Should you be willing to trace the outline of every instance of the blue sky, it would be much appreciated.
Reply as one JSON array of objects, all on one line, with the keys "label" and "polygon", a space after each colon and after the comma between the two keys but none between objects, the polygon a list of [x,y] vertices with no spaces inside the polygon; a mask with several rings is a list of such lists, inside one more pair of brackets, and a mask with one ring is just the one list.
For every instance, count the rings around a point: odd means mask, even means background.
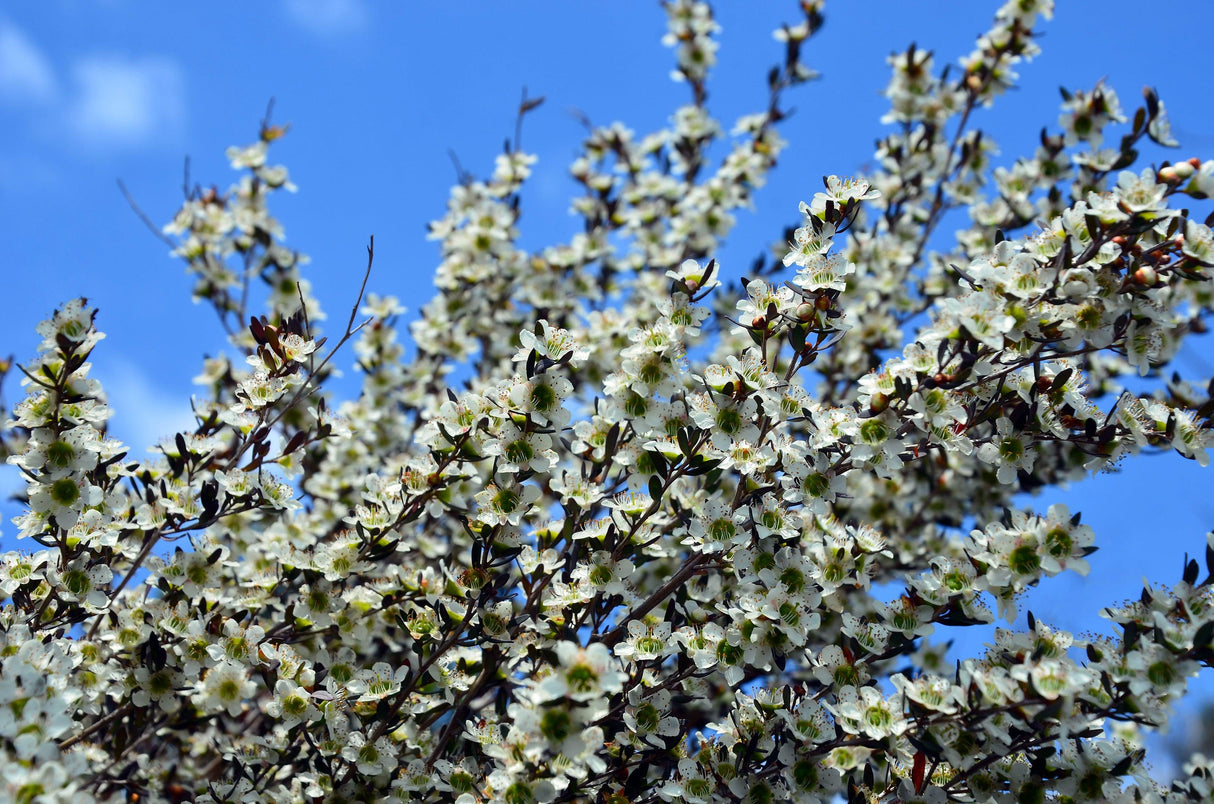
[{"label": "blue sky", "polygon": [[[521,2],[373,3],[362,0],[276,0],[196,4],[48,0],[9,5],[0,12],[0,247],[6,308],[0,319],[0,355],[27,360],[35,348],[34,325],[65,299],[84,294],[101,307],[99,326],[109,334],[93,357],[117,413],[113,432],[140,446],[189,423],[187,402],[202,354],[222,348],[222,334],[209,309],[189,303],[190,280],[130,211],[115,185],[121,178],[153,221],[167,222],[180,201],[184,158],[189,155],[193,180],[225,187],[235,178],[222,155],[227,145],[252,142],[270,97],[276,98],[274,120],[293,127],[273,155],[288,166],[301,191],[276,205],[290,244],[311,256],[314,291],[334,318],[343,315],[357,290],[368,234],[376,236],[377,260],[369,289],[397,295],[414,311],[428,298],[438,249],[424,237],[426,223],[441,214],[454,174],[448,150],[471,172],[485,174],[512,128],[521,88],[548,99],[527,121],[522,144],[541,158],[524,201],[523,244],[535,248],[570,236],[578,227],[567,211],[572,185],[565,172],[583,133],[575,110],[598,124],[619,120],[643,134],[662,126],[687,89],[670,81],[671,52],[659,44],[665,17],[655,2]],[[999,4],[974,0],[836,0],[827,5],[827,28],[806,47],[804,60],[824,76],[788,96],[797,113],[781,131],[790,144],[776,173],[719,257],[726,272],[736,277],[820,187],[820,175],[862,173],[879,134],[888,55],[915,41],[945,64],[967,54]],[[1214,157],[1214,108],[1209,104],[1214,3],[1153,0],[1147,12],[1134,0],[1069,0],[1044,27],[1043,55],[1021,68],[1021,87],[975,118],[1001,145],[1000,165],[1032,150],[1042,126],[1056,127],[1059,84],[1086,89],[1103,77],[1132,112],[1144,85],[1154,86],[1167,104],[1181,149],[1148,159]],[[1083,511],[1101,546],[1090,579],[1060,577],[1033,594],[1028,604],[1044,619],[1074,630],[1101,626],[1094,616],[1102,605],[1137,593],[1142,576],[1168,583],[1179,578],[1182,552],[1200,554],[1214,511],[1204,494],[1213,479],[1190,462],[1162,455],[1032,502],[1041,509],[1060,499]],[[728,128],[739,114],[759,110],[765,71],[781,54],[770,33],[783,20],[796,20],[794,1],[718,3],[721,44],[709,105]],[[1189,369],[1213,362],[1208,341],[1191,349]],[[11,403],[21,391],[11,377],[3,395]]]}]

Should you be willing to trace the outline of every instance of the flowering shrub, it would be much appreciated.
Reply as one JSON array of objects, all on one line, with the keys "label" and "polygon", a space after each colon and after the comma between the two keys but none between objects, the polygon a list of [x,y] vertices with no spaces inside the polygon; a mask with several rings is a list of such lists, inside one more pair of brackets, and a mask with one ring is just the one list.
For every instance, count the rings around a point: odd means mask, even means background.
[{"label": "flowering shrub", "polygon": [[[0,556],[0,790],[15,802],[612,801],[1199,801],[1214,795],[1214,767],[1198,755],[1168,787],[1147,776],[1143,734],[1166,723],[1191,676],[1214,660],[1214,590],[1194,560],[1178,582],[1104,610],[1116,633],[1083,640],[1033,619],[1025,632],[999,629],[987,653],[946,667],[935,629],[1014,620],[1021,591],[1065,570],[1084,573],[1097,536],[1064,506],[1019,511],[1015,494],[1085,477],[1147,449],[1169,449],[1205,464],[1210,443],[1211,390],[1174,374],[1151,391],[1126,376],[1163,377],[1186,336],[1204,331],[1211,307],[1214,236],[1184,208],[1214,192],[1214,160],[1136,166],[1139,142],[1171,143],[1163,104],[1150,92],[1132,116],[1107,85],[1070,93],[1035,153],[995,169],[993,140],[969,121],[1014,82],[1016,63],[1032,57],[1049,0],[1011,0],[953,72],[914,48],[890,58],[889,123],[871,176],[825,179],[776,256],[727,286],[713,254],[780,154],[784,93],[813,76],[800,54],[823,20],[819,0],[802,0],[799,20],[775,32],[785,56],[770,74],[765,108],[738,121],[728,141],[705,105],[718,28],[706,3],[668,0],[668,37],[691,97],[666,130],[642,137],[619,125],[592,130],[572,168],[584,230],[566,243],[530,253],[517,246],[521,193],[535,157],[508,146],[488,180],[460,183],[430,234],[442,246],[434,296],[411,326],[412,350],[398,340],[399,300],[362,292],[336,338],[319,337],[323,313],[267,205],[290,181],[267,153],[284,130],[264,123],[257,143],[228,153],[243,178],[227,192],[194,191],[165,230],[228,333],[229,351],[204,363],[194,429],[166,439],[156,460],[136,461],[104,429],[111,410],[87,360],[101,340],[97,311],[78,298],[40,325],[40,353],[22,366],[26,394],[12,411],[4,446],[29,483],[19,533],[42,547]],[[349,343],[363,377],[360,397],[337,405],[324,392],[337,349]],[[971,220],[941,251],[942,220],[963,208]],[[267,285],[266,313],[250,318],[250,288]]]}]

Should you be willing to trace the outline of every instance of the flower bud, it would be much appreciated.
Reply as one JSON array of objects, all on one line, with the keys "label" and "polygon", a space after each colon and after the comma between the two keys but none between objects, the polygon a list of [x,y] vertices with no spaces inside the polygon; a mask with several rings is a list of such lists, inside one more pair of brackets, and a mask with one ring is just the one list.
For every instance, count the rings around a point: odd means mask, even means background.
[{"label": "flower bud", "polygon": [[1133,273],[1133,280],[1137,283],[1144,286],[1150,287],[1155,285],[1158,279],[1157,272],[1152,268],[1148,266],[1142,266]]}]

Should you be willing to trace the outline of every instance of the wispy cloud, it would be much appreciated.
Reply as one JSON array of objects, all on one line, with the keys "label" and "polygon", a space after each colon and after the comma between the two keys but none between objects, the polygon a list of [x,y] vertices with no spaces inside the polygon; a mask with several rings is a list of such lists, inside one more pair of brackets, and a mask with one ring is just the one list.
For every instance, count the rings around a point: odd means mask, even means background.
[{"label": "wispy cloud", "polygon": [[136,145],[160,138],[172,138],[180,133],[185,117],[184,82],[179,66],[167,59],[152,57],[136,59],[107,55],[82,58],[75,63],[72,70],[74,94],[67,105],[68,121],[79,140],[98,145]]},{"label": "wispy cloud", "polygon": [[50,140],[68,135],[75,143],[92,148],[132,147],[175,140],[183,130],[185,118],[185,80],[177,63],[164,57],[97,53],[76,58],[65,68],[56,66],[31,37],[9,21],[0,19],[0,104],[25,108],[32,126]]},{"label": "wispy cloud", "polygon": [[17,27],[6,21],[0,19],[0,97],[7,101],[44,103],[53,100],[57,93],[57,84],[54,73],[49,61],[38,47]]},{"label": "wispy cloud", "polygon": [[326,38],[354,33],[363,29],[369,20],[368,8],[362,0],[284,0],[284,9],[288,18],[297,25],[312,34]]},{"label": "wispy cloud", "polygon": [[107,365],[105,373],[94,372],[105,388],[110,406],[114,412],[110,425],[111,433],[125,443],[134,457],[152,453],[151,448],[179,431],[191,431],[197,426],[187,397],[177,397],[159,386],[135,364],[128,362]]}]

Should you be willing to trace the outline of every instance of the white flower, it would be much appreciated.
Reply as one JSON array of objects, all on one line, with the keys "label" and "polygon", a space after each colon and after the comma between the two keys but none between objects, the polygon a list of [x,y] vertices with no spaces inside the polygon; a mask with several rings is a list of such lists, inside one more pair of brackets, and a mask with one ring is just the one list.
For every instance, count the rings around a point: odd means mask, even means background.
[{"label": "white flower", "polygon": [[226,661],[209,669],[204,676],[194,697],[196,704],[206,711],[213,712],[219,710],[225,711],[234,718],[242,712],[245,699],[252,697],[257,689],[257,684],[248,678],[248,670],[246,666],[234,661]]},{"label": "white flower", "polygon": [[551,701],[568,698],[574,701],[588,701],[621,690],[625,676],[619,669],[619,664],[605,645],[594,642],[584,648],[570,641],[556,642],[555,648],[559,665],[554,672],[537,685],[535,692],[537,702]]},{"label": "white flower", "polygon": [[70,474],[45,482],[31,483],[29,492],[30,508],[33,512],[54,517],[58,526],[63,529],[68,529],[75,525],[83,508],[99,504],[103,497],[103,491],[89,482],[84,476],[77,474]]},{"label": "white flower", "polygon": [[90,612],[99,612],[105,609],[109,601],[108,587],[113,577],[110,567],[104,564],[90,565],[86,557],[81,557],[74,560],[61,570],[53,569],[48,573],[48,577],[58,588],[59,595],[63,600],[80,602]]},{"label": "white flower", "polygon": [[861,734],[874,739],[880,739],[901,734],[910,726],[903,716],[900,703],[885,699],[879,690],[869,685],[858,689],[854,687],[846,687],[840,690],[837,703],[826,706],[837,715],[839,723],[846,732],[853,734]]},{"label": "white flower", "polygon": [[359,731],[351,731],[347,736],[346,744],[341,752],[343,757],[356,765],[361,773],[371,776],[377,775],[394,766],[397,752],[395,745],[386,737],[380,737],[372,741]]},{"label": "white flower", "polygon": [[515,362],[526,361],[533,350],[541,357],[554,361],[568,359],[571,365],[578,366],[589,357],[589,349],[578,344],[570,332],[566,329],[554,327],[545,319],[541,319],[537,324],[538,333],[525,329],[519,332],[521,346],[513,358]]},{"label": "white flower", "polygon": [[309,692],[289,679],[279,679],[275,684],[274,698],[264,705],[267,715],[278,719],[288,728],[305,721],[310,722],[320,719],[321,713],[317,706],[313,703]]}]

